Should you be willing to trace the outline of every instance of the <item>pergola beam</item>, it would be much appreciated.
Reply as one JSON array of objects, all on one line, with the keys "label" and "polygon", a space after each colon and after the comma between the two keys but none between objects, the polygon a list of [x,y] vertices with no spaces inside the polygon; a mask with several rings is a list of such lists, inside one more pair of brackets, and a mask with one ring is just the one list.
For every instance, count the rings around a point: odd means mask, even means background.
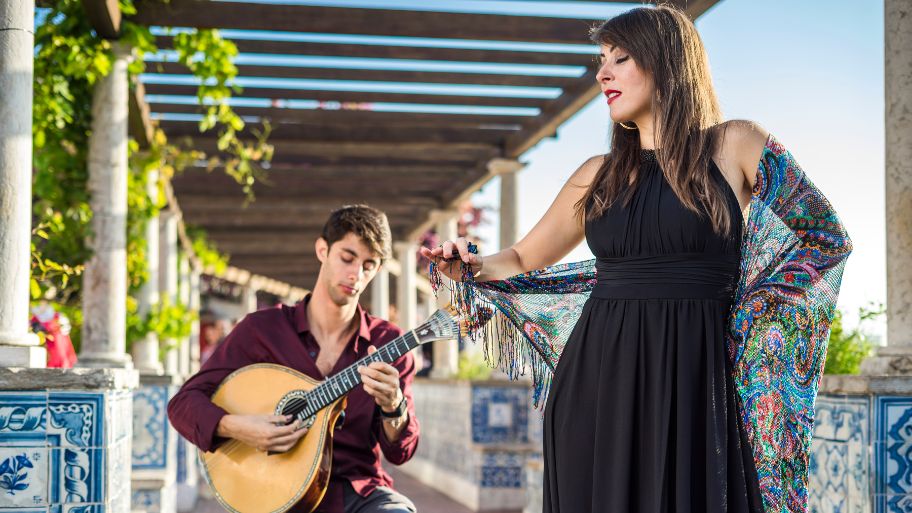
[{"label": "pergola beam", "polygon": [[[511,98],[476,96],[362,92],[328,91],[309,89],[283,89],[251,87],[244,89],[242,93],[233,95],[234,98],[265,98],[277,100],[306,100],[355,104],[376,103],[442,104],[451,105],[544,108],[550,100],[539,98]],[[146,94],[188,96],[197,96],[197,87],[189,85],[161,84],[149,84],[146,88]]]},{"label": "pergola beam", "polygon": [[[354,159],[368,159],[373,165],[383,165],[384,160],[393,158],[421,162],[458,162],[483,160],[499,156],[501,150],[495,145],[474,143],[386,143],[323,141],[312,141],[289,139],[279,139],[271,137],[268,142],[276,148],[276,156],[299,157],[303,158],[320,157],[323,161],[338,163],[358,161]],[[205,138],[201,137],[192,141],[192,146],[208,153],[217,152],[217,140],[211,137]]]},{"label": "pergola beam", "polygon": [[146,0],[138,4],[138,13],[131,19],[136,23],[161,26],[191,26],[201,28],[228,28],[235,29],[369,35],[438,38],[442,37],[475,40],[527,41],[541,43],[577,44],[587,43],[588,29],[601,20],[591,20],[504,15],[332,7],[298,5],[231,2],[214,2],[202,0],[172,0],[168,3]]},{"label": "pergola beam", "polygon": [[[233,109],[239,116],[256,116],[280,122],[289,122],[318,124],[322,126],[335,125],[349,126],[353,125],[368,126],[372,125],[381,130],[394,126],[430,127],[441,126],[475,128],[487,126],[519,126],[523,123],[531,121],[532,116],[522,116],[420,113],[406,112],[381,112],[366,110],[337,110],[235,107]],[[152,109],[156,112],[190,114],[203,114],[206,108],[196,105],[158,103],[150,103]]]},{"label": "pergola beam", "polygon": [[[365,89],[372,82],[399,82],[436,84],[486,86],[563,88],[574,83],[579,77],[508,74],[389,70],[351,69],[323,67],[274,66],[260,65],[237,65],[238,77],[266,77],[270,78],[365,82]],[[146,73],[156,73],[170,75],[191,76],[190,71],[182,64],[170,62],[149,62],[146,66]],[[256,87],[248,86],[247,91],[254,91]]]},{"label": "pergola beam", "polygon": [[[369,126],[357,125],[328,125],[293,123],[273,123],[271,137],[286,139],[296,139],[314,141],[339,142],[388,143],[406,142],[411,143],[479,143],[500,145],[506,137],[519,131],[519,127],[509,126],[479,127],[475,128],[453,127],[447,125],[414,127],[404,126],[391,130],[384,130],[374,125]],[[175,138],[201,136],[197,122],[177,121],[160,121],[159,124],[169,136]],[[253,138],[252,129],[262,130],[262,125],[255,123],[247,123],[247,128],[240,133],[241,138]]]},{"label": "pergola beam", "polygon": [[[344,57],[469,62],[503,63],[537,65],[590,66],[594,61],[594,53],[572,53],[537,51],[482,50],[459,48],[442,48],[396,45],[370,45],[275,41],[232,38],[240,53],[248,54],[282,54],[300,56]],[[173,36],[158,36],[155,41],[160,48],[173,48]]]},{"label": "pergola beam", "polygon": [[120,36],[122,14],[120,9],[118,0],[82,0],[83,8],[92,27],[100,37],[111,40],[117,40]]}]

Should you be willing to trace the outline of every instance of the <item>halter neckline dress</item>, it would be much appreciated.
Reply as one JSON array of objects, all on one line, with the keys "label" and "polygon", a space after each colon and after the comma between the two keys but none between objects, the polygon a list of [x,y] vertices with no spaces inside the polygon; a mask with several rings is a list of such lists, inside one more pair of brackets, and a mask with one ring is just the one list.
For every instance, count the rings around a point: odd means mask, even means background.
[{"label": "halter neckline dress", "polygon": [[667,182],[652,150],[641,150],[641,163],[630,202],[616,201],[603,215],[584,224],[587,242],[596,258],[598,284],[588,300],[557,365],[546,406],[544,421],[544,513],[762,513],[762,504],[750,447],[738,417],[737,395],[731,375],[724,334],[738,276],[743,219],[736,196],[714,163],[710,163],[711,176],[724,192],[733,223],[729,237],[715,234],[708,218],[684,208]]}]

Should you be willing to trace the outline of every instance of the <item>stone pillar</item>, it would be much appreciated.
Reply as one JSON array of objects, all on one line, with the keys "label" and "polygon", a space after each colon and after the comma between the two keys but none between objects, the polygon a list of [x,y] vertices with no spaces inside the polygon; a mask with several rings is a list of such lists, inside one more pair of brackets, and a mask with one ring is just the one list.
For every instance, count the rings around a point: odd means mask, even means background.
[{"label": "stone pillar", "polygon": [[191,311],[196,314],[196,318],[193,322],[191,328],[190,342],[191,374],[195,373],[199,370],[200,364],[200,330],[199,313],[201,309],[201,297],[200,286],[201,272],[198,266],[192,266],[189,277],[190,296],[188,305]]},{"label": "stone pillar", "polygon": [[[181,255],[179,259],[179,282],[178,289],[180,302],[189,308],[190,302],[190,263],[186,255]],[[180,344],[178,350],[178,370],[181,377],[185,378],[189,376],[191,371],[191,350],[192,332]]]},{"label": "stone pillar", "polygon": [[905,0],[885,0],[885,171],[887,306],[887,346],[878,348],[877,356],[863,362],[862,373],[871,375],[912,375],[912,118],[909,114],[912,110],[912,6]]},{"label": "stone pillar", "polygon": [[[197,448],[178,434],[176,479],[177,483],[176,498],[176,510],[182,512],[190,512],[195,510],[198,500],[199,473],[196,465],[197,455]],[[191,327],[190,334],[181,344],[179,348],[179,369],[181,378],[185,379],[195,372],[193,361],[193,348],[196,347],[196,362],[199,363],[199,326],[198,321],[194,321]],[[193,283],[194,271],[187,256],[183,255],[180,259],[180,280],[179,289],[181,302],[186,305],[192,311],[198,312],[198,278],[196,291],[197,299],[194,302]]]},{"label": "stone pillar", "polygon": [[389,319],[389,271],[382,265],[371,282],[371,312],[373,316],[385,319]]},{"label": "stone pillar", "polygon": [[38,337],[28,332],[29,307],[31,202],[32,156],[32,125],[34,38],[34,0],[19,0],[10,2],[0,2],[0,107],[0,223],[3,227],[0,237],[0,360],[5,366],[26,367],[46,367],[46,351],[38,345]]},{"label": "stone pillar", "polygon": [[518,179],[517,174],[525,165],[516,160],[497,158],[488,162],[488,169],[492,174],[499,175],[501,180],[500,203],[500,248],[503,249],[512,246],[518,239]]},{"label": "stone pillar", "polygon": [[416,267],[417,263],[417,245],[411,242],[399,241],[394,243],[394,251],[401,267],[400,274],[397,281],[397,309],[399,317],[399,326],[407,330],[416,327],[417,303],[416,279],[417,273]]},{"label": "stone pillar", "polygon": [[[452,340],[433,341],[433,362],[430,377],[440,379],[452,378],[458,371],[459,348],[457,342]],[[457,236],[457,229],[458,211],[454,209],[437,211],[433,213],[436,219],[435,230],[441,243],[447,240],[454,240]],[[447,306],[450,301],[450,295],[448,289],[442,289],[438,292],[437,301],[437,307],[441,308]]]},{"label": "stone pillar", "polygon": [[130,47],[115,43],[111,72],[95,84],[92,105],[92,133],[89,140],[88,163],[90,202],[92,212],[91,231],[87,244],[93,255],[85,266],[83,281],[83,322],[82,345],[77,365],[93,367],[131,367],[131,358],[125,352],[127,278],[126,260],[127,168],[128,85],[127,67],[130,59]]},{"label": "stone pillar", "polygon": [[257,311],[258,307],[257,292],[258,289],[252,285],[248,285],[244,290],[242,301],[243,301],[246,313],[251,313]]},{"label": "stone pillar", "polygon": [[[146,245],[146,259],[148,270],[148,279],[139,292],[138,303],[138,312],[140,316],[146,316],[159,302],[159,217],[157,213],[147,222],[145,231]],[[163,374],[163,368],[160,361],[159,350],[159,341],[156,333],[152,332],[141,340],[134,341],[131,349],[134,365],[142,374]],[[158,197],[158,172],[154,171],[149,174],[147,186],[147,194],[154,199]]]},{"label": "stone pillar", "polygon": [[[159,231],[160,254],[159,289],[162,302],[174,305],[178,299],[178,216],[169,210],[164,210],[160,216]],[[179,374],[179,366],[177,345],[178,341],[173,339],[167,339],[160,342],[170,349],[165,352],[164,359],[164,373],[171,375]]]}]

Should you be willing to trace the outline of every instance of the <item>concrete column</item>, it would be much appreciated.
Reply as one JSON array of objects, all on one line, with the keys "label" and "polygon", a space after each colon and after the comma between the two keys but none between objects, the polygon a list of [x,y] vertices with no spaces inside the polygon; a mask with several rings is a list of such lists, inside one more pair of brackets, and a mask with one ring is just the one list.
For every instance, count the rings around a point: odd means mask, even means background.
[{"label": "concrete column", "polygon": [[[190,263],[186,255],[182,255],[179,259],[179,286],[178,286],[180,302],[189,308],[191,299],[190,280]],[[192,333],[179,343],[178,353],[178,369],[181,376],[186,378],[191,374],[191,351]]]},{"label": "concrete column", "polygon": [[488,169],[492,174],[499,175],[501,180],[500,201],[500,249],[512,246],[518,239],[518,179],[517,174],[525,165],[516,160],[496,158],[488,162]]},{"label": "concrete column", "polygon": [[38,336],[28,333],[30,262],[32,151],[32,125],[34,38],[34,0],[19,0],[0,2],[0,111],[0,224],[3,228],[0,232],[0,360],[5,366],[26,367],[46,367],[46,354],[44,348],[38,346]]},{"label": "concrete column", "polygon": [[[177,215],[169,210],[165,210],[160,214],[159,231],[160,256],[159,287],[161,300],[172,305],[176,304],[178,297],[178,219]],[[160,342],[170,349],[165,352],[164,361],[164,373],[171,375],[179,374],[179,366],[177,344],[176,339],[165,339]]]},{"label": "concrete column", "polygon": [[257,288],[251,285],[247,285],[249,286],[245,287],[242,300],[244,304],[244,308],[246,313],[251,313],[257,311],[258,304],[257,299]]},{"label": "concrete column", "polygon": [[201,303],[200,280],[201,270],[196,266],[192,266],[189,277],[190,295],[188,306],[197,316],[191,327],[190,344],[191,374],[195,373],[199,370],[200,364],[200,330],[199,313],[201,309]]},{"label": "concrete column", "polygon": [[89,140],[88,164],[90,203],[93,214],[90,236],[86,244],[93,253],[85,268],[83,280],[83,327],[82,346],[78,365],[92,367],[132,367],[131,358],[125,352],[127,276],[126,262],[127,168],[128,83],[127,68],[130,58],[130,47],[113,42],[113,59],[111,71],[95,85],[92,104],[92,133]]},{"label": "concrete column", "polygon": [[907,0],[885,0],[885,173],[887,305],[887,346],[878,348],[877,356],[862,362],[862,373],[872,375],[897,374],[912,375],[912,118],[909,114],[912,110],[912,7]]},{"label": "concrete column", "polygon": [[399,317],[399,326],[404,329],[411,329],[416,327],[417,303],[417,292],[416,285],[417,245],[411,242],[401,241],[394,243],[394,251],[401,266],[401,271],[397,281],[397,309]]},{"label": "concrete column", "polygon": [[[456,341],[451,340],[433,341],[433,365],[430,374],[432,378],[445,379],[450,378],[456,374],[458,367],[459,350]],[[432,214],[436,219],[435,230],[441,242],[456,239],[457,232],[458,211],[454,209],[437,211]],[[438,293],[436,306],[440,308],[447,306],[451,299],[448,289],[441,289]]]},{"label": "concrete column", "polygon": [[[146,247],[146,260],[148,268],[148,279],[139,292],[138,303],[138,314],[145,317],[159,302],[159,217],[157,213],[147,222],[145,231]],[[135,368],[139,370],[144,374],[161,374],[163,370],[159,355],[159,341],[156,333],[152,332],[141,340],[134,341],[131,351]],[[147,194],[153,199],[158,197],[158,172],[154,171],[149,174],[147,186]]]},{"label": "concrete column", "polygon": [[371,282],[371,311],[373,316],[385,319],[389,319],[389,271],[382,265]]}]

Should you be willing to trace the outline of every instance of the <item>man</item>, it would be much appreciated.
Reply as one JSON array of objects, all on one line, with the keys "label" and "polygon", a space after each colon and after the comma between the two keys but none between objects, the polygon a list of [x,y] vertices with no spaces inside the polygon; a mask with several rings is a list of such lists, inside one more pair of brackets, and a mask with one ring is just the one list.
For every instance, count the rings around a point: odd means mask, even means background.
[{"label": "man", "polygon": [[[292,417],[231,415],[213,404],[209,399],[225,376],[248,364],[267,362],[287,366],[319,380],[339,372],[401,334],[400,328],[365,313],[357,301],[390,252],[391,238],[387,217],[376,209],[359,205],[342,207],[331,214],[314,248],[321,265],[312,293],[293,307],[285,305],[248,314],[219,345],[197,374],[188,380],[169,403],[168,412],[172,424],[184,437],[204,451],[212,451],[230,437],[263,451],[288,451],[307,433],[297,421],[290,424]],[[326,513],[415,513],[415,507],[408,499],[392,489],[393,481],[381,466],[380,455],[396,465],[409,461],[418,445],[419,429],[410,390],[415,370],[415,357],[409,352],[391,365],[379,362],[360,368],[363,384],[349,392],[344,422],[334,433],[332,471],[328,491],[316,511]]]}]

